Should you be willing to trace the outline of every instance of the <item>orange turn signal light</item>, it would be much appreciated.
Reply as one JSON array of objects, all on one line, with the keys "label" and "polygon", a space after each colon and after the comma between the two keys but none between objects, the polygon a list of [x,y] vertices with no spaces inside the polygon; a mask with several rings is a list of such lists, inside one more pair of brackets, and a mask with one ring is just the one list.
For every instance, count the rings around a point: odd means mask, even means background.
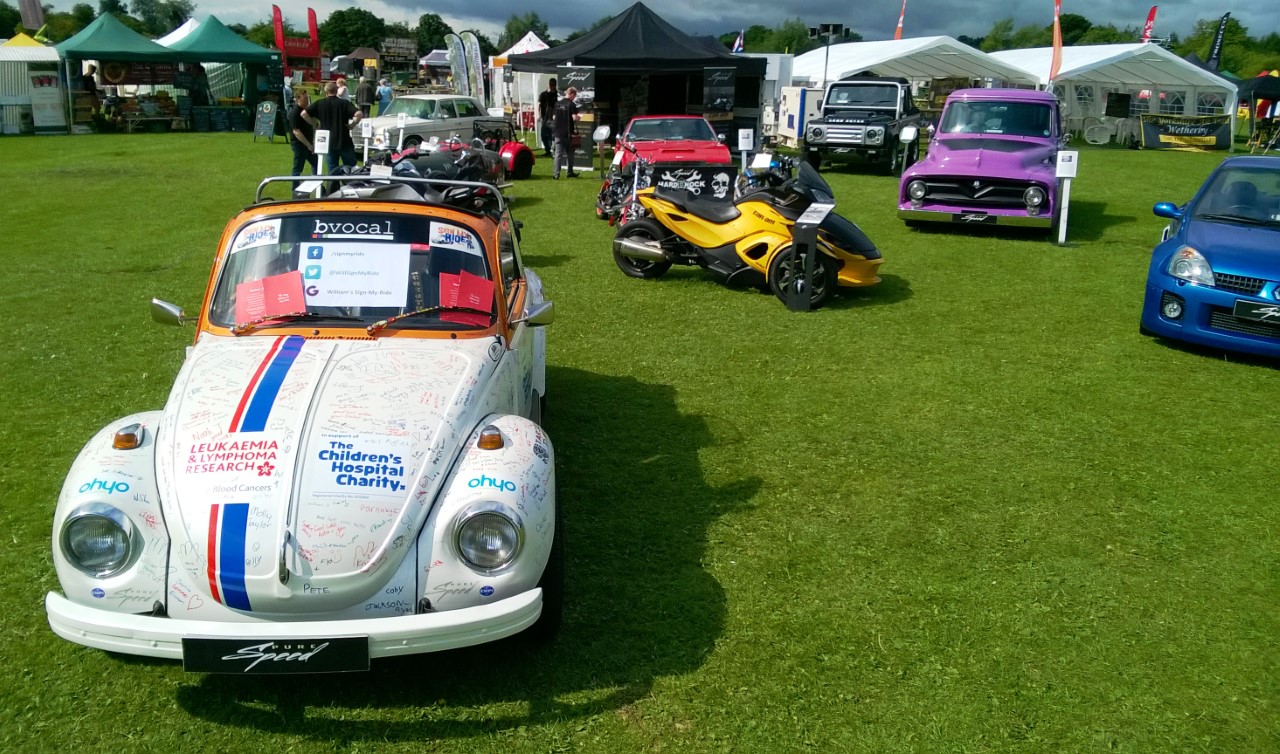
[{"label": "orange turn signal light", "polygon": [[478,441],[477,447],[481,449],[490,450],[500,449],[504,447],[504,441],[500,431],[495,425],[487,425],[481,430]]},{"label": "orange turn signal light", "polygon": [[113,439],[113,449],[130,450],[138,448],[142,444],[144,432],[143,424],[135,423],[125,426],[116,432]]}]

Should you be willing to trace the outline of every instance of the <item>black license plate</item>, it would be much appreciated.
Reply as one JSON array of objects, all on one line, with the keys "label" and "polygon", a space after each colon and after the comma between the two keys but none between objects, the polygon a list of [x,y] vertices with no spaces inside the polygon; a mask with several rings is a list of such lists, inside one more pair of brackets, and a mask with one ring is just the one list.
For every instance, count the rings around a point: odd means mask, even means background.
[{"label": "black license plate", "polygon": [[320,639],[291,639],[285,640],[200,638],[183,638],[183,668],[188,672],[261,674],[327,673],[365,671],[369,669],[368,636],[351,637],[328,637]]},{"label": "black license plate", "polygon": [[1273,323],[1280,326],[1280,304],[1271,304],[1237,299],[1233,311],[1234,316],[1255,321]]},{"label": "black license plate", "polygon": [[981,212],[969,212],[967,213],[954,213],[952,217],[953,222],[964,224],[995,224],[997,220],[997,216]]}]

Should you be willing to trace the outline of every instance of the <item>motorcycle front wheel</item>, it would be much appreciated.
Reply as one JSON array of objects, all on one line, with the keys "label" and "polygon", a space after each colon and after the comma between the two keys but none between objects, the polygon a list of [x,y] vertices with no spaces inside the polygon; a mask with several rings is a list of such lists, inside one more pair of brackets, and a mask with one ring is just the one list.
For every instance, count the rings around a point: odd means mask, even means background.
[{"label": "motorcycle front wheel", "polygon": [[[635,259],[626,256],[616,250],[612,253],[619,269],[629,277],[645,279],[655,279],[666,273],[673,263]],[[669,234],[659,223],[650,219],[634,219],[620,227],[616,237],[632,239],[637,241],[659,243]]]},{"label": "motorcycle front wheel", "polygon": [[[792,260],[792,247],[787,246],[777,252],[769,264],[768,281],[771,290],[777,298],[785,304],[787,301],[788,289],[797,283],[797,273],[802,274],[803,260]],[[811,309],[817,309],[824,305],[833,293],[837,285],[838,262],[826,254],[815,251],[813,275],[809,288]]]}]

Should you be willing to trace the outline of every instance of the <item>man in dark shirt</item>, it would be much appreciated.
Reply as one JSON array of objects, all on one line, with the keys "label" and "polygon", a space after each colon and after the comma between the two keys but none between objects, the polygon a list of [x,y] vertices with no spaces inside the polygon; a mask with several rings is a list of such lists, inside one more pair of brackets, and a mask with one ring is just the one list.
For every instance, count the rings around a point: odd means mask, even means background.
[{"label": "man in dark shirt", "polygon": [[324,162],[331,169],[339,164],[353,166],[357,165],[357,157],[351,133],[351,127],[362,119],[362,113],[352,102],[337,97],[337,84],[331,81],[325,85],[325,98],[303,109],[303,113],[318,125],[318,129],[329,131],[329,158]]},{"label": "man in dark shirt", "polygon": [[567,178],[573,178],[577,177],[573,169],[573,151],[572,138],[574,127],[574,123],[579,117],[575,103],[577,92],[575,88],[571,87],[565,91],[565,98],[556,103],[553,115],[555,144],[553,175],[553,179],[559,179],[562,163],[567,164]]},{"label": "man in dark shirt", "polygon": [[96,112],[100,103],[99,93],[95,75],[97,70],[97,66],[93,64],[89,64],[86,71],[81,77],[81,89],[91,97],[93,110]]},{"label": "man in dark shirt", "polygon": [[554,108],[558,99],[557,82],[553,77],[548,83],[548,89],[540,94],[538,98],[538,103],[541,138],[544,148],[544,156],[551,157],[554,139],[552,122]]},{"label": "man in dark shirt", "polygon": [[372,104],[375,98],[375,89],[372,83],[368,81],[366,77],[361,76],[355,92],[355,101],[361,110],[363,117],[369,117],[371,112]]},{"label": "man in dark shirt", "polygon": [[309,96],[305,90],[300,89],[295,93],[293,106],[289,112],[288,119],[292,136],[291,143],[293,154],[292,175],[296,176],[301,175],[304,164],[310,165],[312,175],[318,174],[317,163],[317,158],[314,152],[314,127],[304,114],[309,105]]}]

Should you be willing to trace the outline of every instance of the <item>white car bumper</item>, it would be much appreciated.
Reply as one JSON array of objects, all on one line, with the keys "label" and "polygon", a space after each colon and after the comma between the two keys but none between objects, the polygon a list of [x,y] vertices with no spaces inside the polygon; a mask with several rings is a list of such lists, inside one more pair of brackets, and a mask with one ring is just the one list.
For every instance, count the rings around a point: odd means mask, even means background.
[{"label": "white car bumper", "polygon": [[542,592],[539,587],[519,595],[480,606],[432,613],[367,619],[287,622],[226,622],[196,621],[111,612],[75,603],[52,591],[46,595],[46,609],[50,626],[56,634],[72,642],[113,652],[176,659],[183,658],[182,641],[183,637],[278,640],[304,640],[348,636],[368,636],[370,658],[398,656],[459,648],[501,639],[531,627],[542,613]]}]

